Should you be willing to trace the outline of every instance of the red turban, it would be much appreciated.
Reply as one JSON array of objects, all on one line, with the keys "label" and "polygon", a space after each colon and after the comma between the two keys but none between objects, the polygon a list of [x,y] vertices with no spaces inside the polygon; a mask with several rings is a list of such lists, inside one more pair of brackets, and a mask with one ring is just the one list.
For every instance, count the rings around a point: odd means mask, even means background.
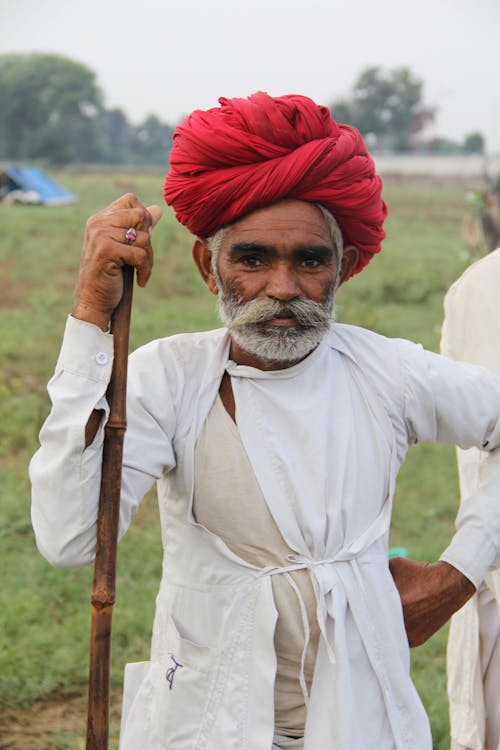
[{"label": "red turban", "polygon": [[319,203],[329,209],[339,224],[345,244],[354,244],[360,252],[359,262],[352,273],[358,273],[380,249],[385,233],[382,226],[388,210],[381,196],[382,184],[359,131],[352,126],[335,123],[328,109],[301,95],[291,95],[274,98],[260,91],[247,98],[219,99],[220,107],[204,111],[196,110],[176,128],[170,159],[170,170],[165,181],[164,194],[166,202],[174,208],[177,219],[195,235],[207,238],[222,227],[257,209],[287,198]]}]

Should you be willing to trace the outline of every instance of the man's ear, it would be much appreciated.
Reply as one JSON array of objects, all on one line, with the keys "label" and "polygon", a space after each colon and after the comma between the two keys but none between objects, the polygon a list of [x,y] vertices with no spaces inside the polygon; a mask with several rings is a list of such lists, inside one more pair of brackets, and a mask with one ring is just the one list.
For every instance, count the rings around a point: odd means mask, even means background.
[{"label": "man's ear", "polygon": [[217,283],[212,268],[212,254],[208,247],[207,242],[201,238],[197,238],[194,243],[192,250],[192,256],[199,272],[204,282],[210,291],[214,294],[218,293]]},{"label": "man's ear", "polygon": [[339,285],[343,283],[351,275],[352,271],[357,264],[359,259],[359,251],[357,247],[353,245],[348,245],[344,247],[342,256],[340,276]]}]

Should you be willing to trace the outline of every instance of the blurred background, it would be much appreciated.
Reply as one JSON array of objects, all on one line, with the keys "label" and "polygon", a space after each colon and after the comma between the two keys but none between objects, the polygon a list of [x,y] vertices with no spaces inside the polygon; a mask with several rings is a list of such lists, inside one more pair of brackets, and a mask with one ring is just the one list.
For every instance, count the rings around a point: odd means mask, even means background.
[{"label": "blurred background", "polygon": [[[216,106],[218,96],[245,96],[259,89],[273,94],[302,93],[329,107],[335,119],[355,124],[364,135],[385,183],[384,195],[390,210],[383,252],[339,293],[339,319],[391,335],[413,339],[436,351],[439,347],[443,295],[471,261],[500,243],[500,91],[495,83],[500,66],[500,4],[495,0],[421,0],[418,4],[397,0],[374,3],[364,0],[276,0],[185,2],[90,0],[78,5],[64,0],[0,0],[0,534],[1,538],[0,637],[0,750],[79,750],[84,747],[91,570],[54,570],[37,553],[30,524],[27,464],[38,443],[37,433],[50,406],[44,387],[53,370],[78,268],[82,234],[87,217],[126,191],[134,191],[145,204],[160,202],[173,129],[189,110]],[[149,286],[135,293],[131,341],[133,348],[154,337],[217,326],[216,307],[192,269],[189,235],[167,210],[154,235],[156,266]],[[147,659],[154,602],[161,568],[161,548],[154,494],[150,495],[119,548],[118,600],[114,619],[111,748],[117,748],[122,672],[125,662]],[[458,496],[454,451],[441,446],[423,445],[412,450],[399,479],[391,541],[419,560],[436,560],[452,535]],[[444,668],[446,628],[413,653],[412,672],[431,719],[435,749],[450,747]]]},{"label": "blurred background", "polygon": [[[126,161],[158,163],[159,153],[152,154],[152,142],[166,125],[171,128],[190,110],[215,106],[219,96],[244,96],[261,89],[271,94],[302,93],[332,108],[337,119],[349,118],[368,136],[378,151],[461,152],[500,152],[500,92],[494,82],[500,66],[497,38],[500,21],[500,8],[496,0],[452,0],[411,2],[396,0],[373,3],[363,0],[308,0],[263,0],[166,3],[159,0],[143,0],[139,6],[116,0],[88,0],[85,5],[56,0],[22,0],[0,3],[2,34],[0,39],[2,122],[0,154],[8,158],[49,158],[64,163],[77,160],[106,162]],[[46,52],[65,58],[66,66],[62,61],[25,58],[31,52]],[[18,139],[12,140],[14,122]]]}]

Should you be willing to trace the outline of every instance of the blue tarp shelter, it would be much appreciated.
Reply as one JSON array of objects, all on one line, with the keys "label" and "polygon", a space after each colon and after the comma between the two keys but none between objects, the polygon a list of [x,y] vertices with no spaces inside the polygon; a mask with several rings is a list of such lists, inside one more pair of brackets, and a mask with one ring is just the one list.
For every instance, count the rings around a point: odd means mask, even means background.
[{"label": "blue tarp shelter", "polygon": [[35,203],[50,206],[71,203],[78,200],[77,196],[71,193],[48,176],[42,169],[35,167],[19,167],[10,165],[0,172],[0,201],[12,191],[19,191],[25,194],[29,194],[29,200],[19,202]]}]

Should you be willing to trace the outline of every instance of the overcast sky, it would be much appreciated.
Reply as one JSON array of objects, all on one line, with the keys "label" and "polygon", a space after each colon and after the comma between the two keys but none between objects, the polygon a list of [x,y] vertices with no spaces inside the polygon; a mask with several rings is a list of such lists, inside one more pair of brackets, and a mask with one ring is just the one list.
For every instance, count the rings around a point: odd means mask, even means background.
[{"label": "overcast sky", "polygon": [[368,66],[408,66],[424,83],[424,102],[437,108],[437,118],[430,133],[460,140],[469,132],[479,130],[485,135],[489,151],[500,151],[500,0],[294,0],[82,0],[0,0],[0,52],[53,51],[84,63],[96,73],[98,85],[104,90],[106,108],[120,107],[134,123],[153,113],[173,124],[192,109],[216,106],[218,96],[244,96],[261,89],[272,94],[303,93],[324,105],[348,95],[359,73]]}]

